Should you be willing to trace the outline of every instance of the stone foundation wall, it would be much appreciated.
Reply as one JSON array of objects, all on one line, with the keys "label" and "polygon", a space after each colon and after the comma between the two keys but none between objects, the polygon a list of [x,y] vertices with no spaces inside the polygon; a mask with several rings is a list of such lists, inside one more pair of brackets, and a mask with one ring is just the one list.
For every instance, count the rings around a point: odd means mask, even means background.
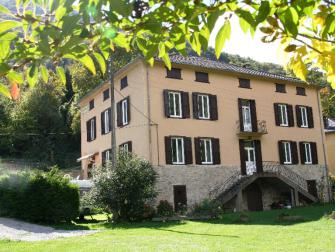
[{"label": "stone foundation wall", "polygon": [[294,165],[290,166],[286,166],[290,168],[299,175],[307,180],[316,180],[317,184],[318,194],[319,199],[326,202],[330,201],[328,192],[327,181],[326,167],[323,165]]},{"label": "stone foundation wall", "polygon": [[240,169],[238,166],[225,166],[185,165],[169,165],[167,166],[155,166],[155,169],[158,174],[158,180],[156,186],[158,192],[157,203],[161,200],[167,200],[173,205],[174,201],[173,190],[173,185],[186,185],[187,199],[187,205],[191,206],[209,197],[210,192],[222,184],[233,175],[232,174]]},{"label": "stone foundation wall", "polygon": [[[173,205],[174,201],[173,188],[174,185],[186,185],[187,201],[188,207],[200,202],[210,196],[210,192],[221,185],[223,185],[236,171],[240,171],[240,166],[222,166],[188,165],[167,165],[165,166],[155,166],[155,169],[158,174],[158,178],[156,188],[158,192],[157,203],[161,200],[167,200]],[[294,166],[286,166],[294,171],[307,180],[313,179],[317,180],[318,188],[322,188],[322,194],[325,200],[327,200],[327,188],[325,182],[325,167],[321,165],[296,165]],[[277,188],[272,188],[271,185],[265,185],[260,182],[260,185],[264,191],[263,202],[265,209],[269,209],[268,205],[277,200],[278,201],[280,197],[280,193]],[[245,205],[247,200],[243,200]]]}]

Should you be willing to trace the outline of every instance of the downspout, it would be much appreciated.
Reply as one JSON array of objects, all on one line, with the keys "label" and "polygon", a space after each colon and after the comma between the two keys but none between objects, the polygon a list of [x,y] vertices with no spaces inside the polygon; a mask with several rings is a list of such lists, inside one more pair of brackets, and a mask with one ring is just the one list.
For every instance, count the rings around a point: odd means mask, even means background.
[{"label": "downspout", "polygon": [[146,66],[146,74],[147,82],[146,80],[147,88],[147,96],[148,114],[148,125],[149,143],[149,160],[151,164],[153,161],[153,153],[152,142],[151,127],[154,126],[155,126],[156,131],[157,157],[157,165],[161,164],[160,163],[159,152],[159,147],[158,128],[158,124],[152,121],[151,118],[151,102],[149,76],[149,67],[147,63]]},{"label": "downspout", "polygon": [[146,65],[146,73],[147,95],[147,101],[148,119],[148,128],[149,152],[149,160],[151,164],[152,162],[152,144],[151,127],[151,108],[150,99],[151,101],[150,92],[149,77],[149,73],[148,64],[144,64]]},{"label": "downspout", "polygon": [[319,118],[320,122],[320,126],[322,141],[323,150],[325,165],[325,171],[327,187],[328,197],[329,201],[332,201],[331,191],[330,189],[329,172],[327,158],[325,143],[325,140],[324,127],[323,123],[320,98],[320,93],[318,89],[317,93],[318,105]]}]

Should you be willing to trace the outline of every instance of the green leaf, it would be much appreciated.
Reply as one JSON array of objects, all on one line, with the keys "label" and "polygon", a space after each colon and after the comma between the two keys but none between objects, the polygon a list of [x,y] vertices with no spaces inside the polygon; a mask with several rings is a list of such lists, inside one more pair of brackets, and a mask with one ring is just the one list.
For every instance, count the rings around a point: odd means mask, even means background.
[{"label": "green leaf", "polygon": [[26,74],[27,80],[28,83],[31,88],[34,87],[38,80],[38,70],[35,64],[32,64],[27,70]]},{"label": "green leaf", "polygon": [[8,74],[7,73],[10,69],[9,65],[5,63],[0,63],[0,74],[4,75]]},{"label": "green leaf", "polygon": [[166,66],[170,71],[171,69],[171,62],[168,54],[164,54],[164,56],[162,58]]},{"label": "green leaf", "polygon": [[41,75],[44,82],[47,83],[48,83],[48,76],[49,74],[47,68],[43,65],[41,65],[40,68]]},{"label": "green leaf", "polygon": [[230,37],[231,30],[231,26],[229,20],[226,20],[224,24],[220,29],[216,37],[215,48],[215,53],[217,58],[219,58],[225,43]]},{"label": "green leaf", "polygon": [[244,33],[247,33],[250,28],[250,24],[249,23],[244,20],[246,19],[240,18],[239,19],[239,23],[241,28]]},{"label": "green leaf", "polygon": [[76,56],[71,54],[67,54],[62,57],[67,58],[75,60],[81,63],[89,70],[95,75],[96,74],[96,70],[93,59],[88,55],[87,54],[83,56]]},{"label": "green leaf", "polygon": [[289,52],[295,51],[297,47],[296,45],[292,44],[288,46],[284,49],[284,51]]},{"label": "green leaf", "polygon": [[[56,20],[60,21],[66,13],[66,8],[62,5],[61,5],[56,9],[55,16]],[[56,0],[55,2],[57,2]]]},{"label": "green leaf", "polygon": [[209,13],[208,16],[207,20],[208,26],[208,28],[211,32],[215,26],[216,23],[218,18],[219,18],[220,14],[220,11],[214,11],[216,12]]},{"label": "green leaf", "polygon": [[22,84],[24,82],[22,74],[17,72],[13,70],[10,70],[7,75],[7,79],[8,78],[10,82],[15,82],[13,83]]},{"label": "green leaf", "polygon": [[102,74],[105,74],[106,70],[106,62],[104,58],[101,54],[95,52],[94,55],[100,67]]},{"label": "green leaf", "polygon": [[0,84],[0,94],[4,95],[6,97],[11,99],[11,95],[9,90],[8,87],[1,83]]},{"label": "green leaf", "polygon": [[4,14],[11,15],[12,15],[11,11],[7,8],[4,6],[0,4],[0,12]]},{"label": "green leaf", "polygon": [[59,77],[61,81],[65,86],[66,83],[66,78],[64,69],[61,67],[57,67],[56,70],[57,74]]},{"label": "green leaf", "polygon": [[158,57],[162,58],[164,56],[166,52],[165,50],[165,46],[164,42],[160,42],[158,46],[159,53]]},{"label": "green leaf", "polygon": [[258,24],[262,22],[266,19],[270,12],[270,6],[269,1],[263,1],[262,0],[261,5],[259,9],[258,14],[256,18],[256,23]]},{"label": "green leaf", "polygon": [[260,31],[266,34],[271,34],[275,31],[270,27],[260,27],[260,29],[259,27]]},{"label": "green leaf", "polygon": [[8,40],[1,40],[3,38],[0,38],[0,56],[1,59],[5,59],[8,55],[10,51],[10,41]]},{"label": "green leaf", "polygon": [[22,25],[22,23],[17,21],[11,20],[8,20],[0,22],[0,33],[2,33],[11,29],[16,28]]}]

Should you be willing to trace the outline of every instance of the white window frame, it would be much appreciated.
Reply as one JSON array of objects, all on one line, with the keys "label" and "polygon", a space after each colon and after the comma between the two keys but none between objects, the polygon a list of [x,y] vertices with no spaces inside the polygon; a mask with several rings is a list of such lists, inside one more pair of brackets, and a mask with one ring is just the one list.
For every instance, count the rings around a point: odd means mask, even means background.
[{"label": "white window frame", "polygon": [[[182,105],[181,92],[168,91],[168,96],[169,116],[175,118],[182,118]],[[179,101],[179,115],[177,112],[177,104],[176,102],[177,98]],[[170,101],[171,97],[173,100],[173,108],[170,108]],[[171,113],[172,112],[174,113]]]},{"label": "white window frame", "polygon": [[110,162],[110,150],[106,150],[105,153],[105,162],[106,164],[109,160]]},{"label": "white window frame", "polygon": [[128,118],[128,101],[129,100],[126,99],[122,100],[121,104],[122,116],[122,125],[127,125],[129,123]]},{"label": "white window frame", "polygon": [[308,126],[308,116],[307,107],[303,106],[300,106],[299,109],[300,109],[301,119],[301,127],[307,128]]},{"label": "white window frame", "polygon": [[91,141],[95,139],[95,121],[96,120],[92,119],[90,121],[90,137]]},{"label": "white window frame", "polygon": [[285,156],[284,159],[284,164],[292,164],[292,154],[291,143],[287,141],[285,141],[283,142],[284,156]]},{"label": "white window frame", "polygon": [[123,143],[125,144],[122,144],[121,148],[123,152],[124,151],[129,152],[129,144],[127,143]]},{"label": "white window frame", "polygon": [[[172,164],[185,164],[185,153],[184,148],[185,150],[184,142],[184,138],[180,137],[172,137],[171,140],[171,154]],[[181,141],[181,155],[180,158],[178,154],[179,152],[179,146],[178,142]],[[174,146],[175,147],[176,159],[174,162],[174,155],[173,157],[174,150]]]},{"label": "white window frame", "polygon": [[109,116],[109,112],[110,111],[106,110],[104,112],[104,125],[105,133],[109,133],[110,132],[109,123],[110,119]]},{"label": "white window frame", "polygon": [[303,143],[305,152],[305,164],[312,164],[312,155],[311,144],[309,143]]},{"label": "white window frame", "polygon": [[[198,111],[199,119],[210,119],[210,102],[209,95],[201,94],[200,93],[197,97],[198,101]],[[207,100],[207,104],[206,108],[204,105],[204,101]],[[207,112],[207,116],[205,116],[206,113],[204,112]],[[201,107],[200,105],[201,103]]]},{"label": "white window frame", "polygon": [[251,132],[252,130],[252,121],[251,110],[250,103],[247,105],[243,105],[242,108],[243,127],[243,130],[246,132]]},{"label": "white window frame", "polygon": [[279,104],[278,107],[279,105],[280,115],[280,126],[288,126],[288,120],[287,105],[285,104]]},{"label": "white window frame", "polygon": [[[202,164],[213,164],[213,156],[212,145],[212,141],[213,140],[209,139],[203,138],[205,139],[200,139],[201,143],[202,141],[202,146],[204,147],[205,157],[205,161],[201,161]],[[208,143],[209,141],[209,149],[207,149],[207,144],[205,143]],[[208,161],[207,159],[208,155],[210,158]],[[207,152],[209,151],[209,155],[206,154],[208,154]]]}]

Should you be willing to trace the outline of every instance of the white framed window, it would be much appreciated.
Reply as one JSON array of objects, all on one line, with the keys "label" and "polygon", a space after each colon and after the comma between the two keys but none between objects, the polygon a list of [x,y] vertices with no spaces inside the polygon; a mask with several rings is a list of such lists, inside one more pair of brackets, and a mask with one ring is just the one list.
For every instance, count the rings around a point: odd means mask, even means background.
[{"label": "white framed window", "polygon": [[292,156],[291,143],[289,142],[283,142],[282,145],[283,143],[284,155],[284,164],[292,164]]},{"label": "white framed window", "polygon": [[311,144],[309,143],[303,143],[305,155],[305,164],[312,164],[312,155]]},{"label": "white framed window", "polygon": [[278,107],[279,105],[280,117],[280,125],[283,126],[288,126],[288,120],[287,105],[285,104],[279,104]]},{"label": "white framed window", "polygon": [[200,143],[201,159],[201,163],[204,164],[213,164],[212,143],[211,139],[200,139]]},{"label": "white framed window", "polygon": [[202,119],[210,119],[210,113],[209,96],[207,95],[199,94],[197,98],[198,100],[198,108],[199,118]]},{"label": "white framed window", "polygon": [[301,127],[308,127],[308,116],[307,107],[301,106],[298,108],[300,109],[301,117]]},{"label": "white framed window", "polygon": [[173,137],[172,139],[171,137],[171,142],[172,160],[172,164],[185,164],[185,160],[184,143],[184,139],[181,137]]},{"label": "white framed window", "polygon": [[106,150],[108,151],[105,151],[105,162],[108,162],[110,159],[110,150]]},{"label": "white framed window", "polygon": [[96,120],[92,119],[90,121],[90,138],[91,140],[95,139],[95,121]]},{"label": "white framed window", "polygon": [[104,112],[104,127],[105,133],[111,132],[110,131],[109,125],[110,120],[109,115],[109,111],[107,110],[105,111]]},{"label": "white framed window", "polygon": [[246,100],[245,99],[242,103],[242,110],[243,126],[243,130],[246,132],[251,132],[252,130],[252,121],[251,114],[250,101]]},{"label": "white framed window", "polygon": [[126,99],[122,100],[121,104],[122,114],[122,125],[127,125],[129,121],[128,120],[128,101],[129,100]]},{"label": "white framed window", "polygon": [[169,113],[170,117],[182,118],[182,110],[181,93],[179,92],[175,92],[171,91],[168,93],[169,109]]},{"label": "white framed window", "polygon": [[129,143],[128,142],[123,144],[120,146],[120,148],[121,150],[127,152],[129,152]]}]

